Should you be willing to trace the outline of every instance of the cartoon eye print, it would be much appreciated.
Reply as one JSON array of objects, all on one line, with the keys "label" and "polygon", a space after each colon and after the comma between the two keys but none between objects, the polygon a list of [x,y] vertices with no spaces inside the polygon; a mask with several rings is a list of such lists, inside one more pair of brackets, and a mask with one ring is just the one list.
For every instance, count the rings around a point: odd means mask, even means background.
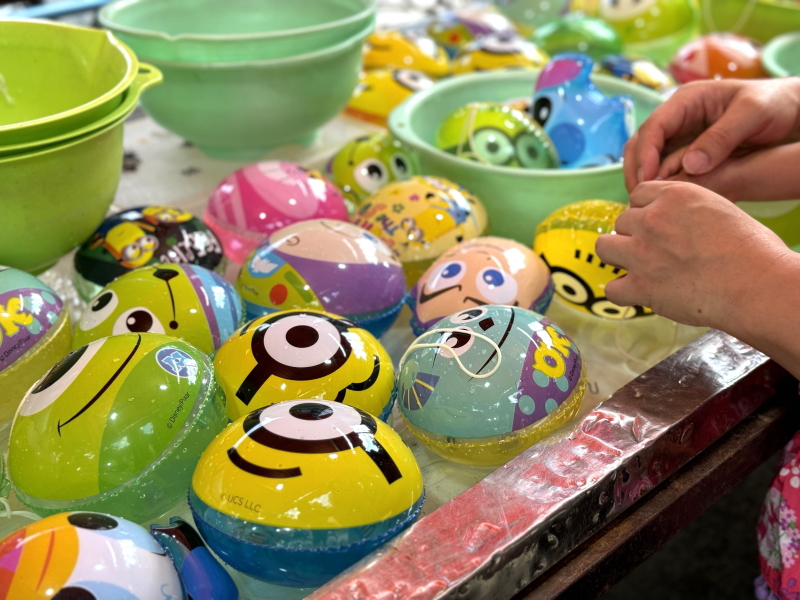
[{"label": "cartoon eye print", "polygon": [[586,305],[594,300],[592,292],[589,286],[577,275],[559,267],[551,267],[552,277],[556,293],[569,302],[580,305]]},{"label": "cartoon eye print", "polygon": [[252,412],[243,421],[243,436],[227,453],[232,463],[243,471],[260,477],[282,479],[303,476],[300,467],[279,468],[257,465],[243,457],[239,450],[240,445],[248,439],[262,446],[276,450],[298,454],[328,454],[360,448],[373,462],[390,484],[400,479],[402,475],[396,463],[376,438],[377,425],[373,417],[348,405],[303,401],[290,401],[276,404]]},{"label": "cartoon eye print", "polygon": [[407,179],[411,173],[411,165],[408,157],[401,153],[395,153],[390,160],[390,165],[395,179],[400,180]]},{"label": "cartoon eye print", "polygon": [[636,316],[636,307],[621,307],[605,299],[598,299],[597,301],[593,302],[590,308],[591,312],[598,316],[610,319],[627,319]]},{"label": "cartoon eye print", "polygon": [[459,332],[448,332],[443,334],[440,338],[437,343],[448,345],[449,349],[439,348],[439,354],[446,357],[450,357],[454,354],[460,356],[469,350],[474,345],[475,336],[472,335],[473,331],[470,327],[462,326],[457,328]]},{"label": "cartoon eye print", "polygon": [[472,141],[472,147],[473,151],[493,165],[504,165],[509,163],[515,156],[516,152],[514,144],[507,134],[497,129],[486,127],[475,132]]},{"label": "cartoon eye print", "polygon": [[419,303],[423,304],[437,297],[454,289],[462,289],[459,285],[467,271],[466,264],[462,261],[452,261],[445,264],[428,279],[427,282],[423,282],[420,287],[420,296]]},{"label": "cartoon eye print", "polygon": [[146,307],[141,306],[127,310],[118,317],[113,326],[112,331],[112,335],[118,335],[126,333],[152,333],[165,334],[165,328],[154,313]]},{"label": "cartoon eye print", "polygon": [[429,88],[433,85],[433,81],[421,72],[410,70],[402,69],[394,72],[394,78],[397,83],[406,88],[414,92]]},{"label": "cartoon eye print", "polygon": [[512,36],[496,35],[489,35],[482,39],[480,43],[480,46],[483,51],[493,54],[513,54],[521,50],[518,39]]},{"label": "cartoon eye print", "polygon": [[458,325],[472,322],[486,315],[488,311],[482,307],[478,307],[460,312],[450,317],[451,323]]},{"label": "cartoon eye print", "polygon": [[535,120],[542,126],[544,126],[551,115],[552,111],[552,104],[549,98],[542,96],[544,97],[537,98],[532,109],[532,113]]},{"label": "cartoon eye print", "polygon": [[84,331],[88,331],[98,326],[111,316],[116,309],[119,303],[119,299],[114,291],[110,290],[106,290],[94,298],[90,306],[83,314],[79,323],[79,328]]},{"label": "cartoon eye print", "polygon": [[481,294],[492,304],[512,304],[517,296],[518,290],[518,286],[516,281],[513,277],[496,267],[488,267],[481,270],[476,277],[476,285]]},{"label": "cartoon eye print", "polygon": [[535,135],[528,133],[523,133],[517,137],[514,143],[515,145],[516,156],[520,164],[526,168],[534,168],[539,165],[541,141]]},{"label": "cartoon eye print", "polygon": [[[247,376],[235,394],[247,406],[270,377],[274,376],[293,381],[308,381],[323,378],[335,372],[345,364],[352,352],[352,346],[344,334],[354,325],[344,320],[334,319],[321,314],[289,313],[268,318],[258,325],[252,337],[251,348],[257,364]],[[343,403],[347,390],[363,391],[373,386],[377,380],[380,372],[380,360],[377,354],[374,358],[374,369],[366,381],[352,383],[339,391],[334,401]],[[241,333],[246,333],[247,327]]]},{"label": "cartoon eye print", "polygon": [[122,250],[121,256],[122,260],[127,261],[134,261],[140,257],[144,252],[143,248],[139,242],[135,242],[125,246]]},{"label": "cartoon eye print", "polygon": [[368,192],[372,193],[376,192],[385,186],[390,182],[390,175],[389,170],[383,162],[375,158],[370,158],[363,161],[356,166],[354,170],[354,176],[358,185]]}]

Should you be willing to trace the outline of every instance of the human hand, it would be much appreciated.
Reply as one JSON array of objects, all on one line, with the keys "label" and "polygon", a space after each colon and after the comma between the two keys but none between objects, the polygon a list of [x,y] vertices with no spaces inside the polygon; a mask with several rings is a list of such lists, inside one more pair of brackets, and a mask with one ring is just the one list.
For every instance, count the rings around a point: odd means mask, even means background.
[{"label": "human hand", "polygon": [[629,141],[624,151],[624,169],[626,186],[630,192],[641,181],[650,181],[657,177],[663,156],[669,156],[677,150],[684,149],[680,156],[681,167],[689,175],[695,176],[709,173],[727,159],[742,144],[756,147],[793,141],[800,138],[800,77],[769,80],[737,80],[729,79],[694,82],[681,86],[670,99],[656,109]]},{"label": "human hand", "polygon": [[638,185],[630,197],[630,207],[617,218],[615,234],[600,236],[595,251],[602,262],[628,270],[626,275],[609,283],[605,290],[607,298],[613,303],[624,306],[639,305],[648,307],[658,314],[685,324],[718,328],[736,335],[738,323],[743,311],[752,310],[762,300],[759,296],[767,286],[761,284],[789,261],[795,265],[797,255],[787,248],[777,236],[724,198],[699,186],[681,182],[653,181]]}]

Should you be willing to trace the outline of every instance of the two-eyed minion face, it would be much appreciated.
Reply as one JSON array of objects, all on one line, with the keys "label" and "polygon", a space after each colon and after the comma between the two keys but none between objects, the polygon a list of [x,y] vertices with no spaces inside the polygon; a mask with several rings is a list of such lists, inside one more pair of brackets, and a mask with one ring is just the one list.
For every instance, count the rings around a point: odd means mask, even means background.
[{"label": "two-eyed minion face", "polygon": [[327,529],[355,527],[378,523],[410,511],[422,498],[422,477],[412,453],[392,429],[365,412],[343,404],[314,400],[298,400],[281,402],[252,412],[236,420],[212,442],[199,461],[192,482],[190,502],[196,513],[200,503],[231,517],[279,527]]},{"label": "two-eyed minion face", "polygon": [[235,420],[258,408],[294,398],[316,398],[351,405],[382,419],[386,418],[391,408],[391,394],[394,378],[394,370],[389,356],[374,336],[347,320],[321,311],[292,310],[273,313],[250,322],[233,335],[218,351],[214,363],[218,381],[227,396],[229,419]]},{"label": "two-eyed minion face", "polygon": [[153,333],[164,334],[183,339],[202,351],[209,353],[220,347],[241,324],[243,317],[242,301],[234,287],[216,274],[199,266],[170,264],[139,268],[122,276],[105,287],[89,304],[78,324],[73,339],[73,348],[78,348],[103,337],[128,333]]},{"label": "two-eyed minion face", "polygon": [[35,506],[39,500],[73,500],[93,496],[124,484],[151,465],[192,422],[195,404],[204,402],[214,387],[211,362],[203,353],[181,341],[152,333],[128,333],[97,340],[71,353],[51,369],[28,393],[20,405],[11,430],[8,465],[10,478],[26,503]]}]

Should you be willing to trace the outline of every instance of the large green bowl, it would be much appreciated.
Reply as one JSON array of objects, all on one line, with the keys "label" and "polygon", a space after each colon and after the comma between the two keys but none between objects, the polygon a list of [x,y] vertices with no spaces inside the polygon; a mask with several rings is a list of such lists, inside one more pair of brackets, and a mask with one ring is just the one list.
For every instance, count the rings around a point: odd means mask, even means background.
[{"label": "large green bowl", "polygon": [[317,130],[345,107],[357,83],[361,62],[363,41],[373,28],[371,23],[360,33],[328,49],[285,59],[232,63],[188,63],[152,61],[164,74],[164,84],[142,95],[142,105],[158,123],[196,145],[211,157],[237,160],[256,160],[272,148],[295,143],[308,144],[315,139]]},{"label": "large green bowl", "polygon": [[[494,71],[462,76],[439,82],[429,89],[416,93],[394,110],[389,119],[389,128],[396,137],[418,152],[422,173],[446,177],[470,190],[482,200],[488,212],[492,234],[515,239],[526,245],[531,244],[536,226],[556,209],[572,202],[589,199],[602,199],[627,203],[628,195],[625,187],[621,164],[576,170],[560,169],[528,169],[492,166],[464,159],[438,149],[432,143],[441,122],[457,108],[476,101],[503,101],[532,95],[539,71]],[[608,76],[595,75],[591,78],[606,95],[626,94],[634,100],[635,118],[637,128],[662,101],[659,95],[641,86]]]},{"label": "large green bowl", "polygon": [[800,31],[784,34],[773,39],[763,48],[761,60],[766,71],[773,77],[784,77],[800,75]]},{"label": "large green bowl", "polygon": [[346,40],[357,34],[375,19],[376,0],[304,0],[297,2],[282,0],[225,0],[118,0],[101,9],[99,18],[101,25],[114,32],[117,37],[132,47],[141,58],[151,60],[207,63],[277,59],[322,50]]},{"label": "large green bowl", "polygon": [[137,74],[138,61],[135,55],[108,32],[49,22],[0,20],[0,145],[25,143],[67,133],[96,121],[114,110],[122,101],[123,93],[130,85]]},{"label": "large green bowl", "polygon": [[99,225],[113,200],[121,172],[123,148],[122,144],[124,115],[119,120],[89,134],[40,151],[0,158],[0,196],[3,208],[2,221],[3,232],[0,236],[0,264],[15,267],[35,274],[45,270],[91,235]]}]

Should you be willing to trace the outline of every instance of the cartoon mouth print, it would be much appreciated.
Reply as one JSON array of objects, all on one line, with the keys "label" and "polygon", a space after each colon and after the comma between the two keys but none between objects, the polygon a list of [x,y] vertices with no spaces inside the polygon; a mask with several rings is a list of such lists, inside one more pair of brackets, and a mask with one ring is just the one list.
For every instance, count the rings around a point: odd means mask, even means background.
[{"label": "cartoon mouth print", "polygon": [[235,466],[246,472],[259,477],[278,479],[302,477],[301,467],[281,468],[271,468],[255,464],[243,457],[238,447],[247,439],[271,449],[298,454],[330,454],[360,448],[382,473],[388,484],[392,484],[403,476],[391,456],[375,437],[377,426],[375,419],[368,414],[346,405],[300,401],[280,403],[251,412],[243,422],[244,435],[228,452],[228,457]]},{"label": "cartoon mouth print", "polygon": [[[322,314],[292,313],[279,313],[264,320],[256,329],[251,341],[251,349],[257,364],[246,377],[235,395],[246,407],[270,377],[274,376],[293,381],[309,381],[323,378],[339,370],[347,361],[353,351],[346,334],[354,324],[343,319],[334,319]],[[374,385],[380,373],[381,363],[379,356],[374,355],[372,372],[365,381],[351,383],[339,390],[334,399],[338,403],[344,401],[348,390],[365,391]],[[239,335],[243,335],[248,331],[246,326]]]}]

